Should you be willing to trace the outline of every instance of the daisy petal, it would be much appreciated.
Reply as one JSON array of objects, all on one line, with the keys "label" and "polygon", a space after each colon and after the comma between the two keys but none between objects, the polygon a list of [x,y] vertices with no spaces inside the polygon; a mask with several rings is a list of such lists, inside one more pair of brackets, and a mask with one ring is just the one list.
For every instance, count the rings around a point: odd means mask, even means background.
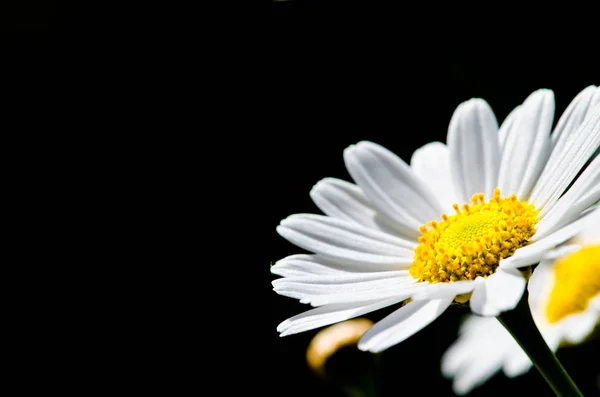
[{"label": "daisy petal", "polygon": [[529,290],[528,302],[535,320],[536,313],[542,306],[549,293],[549,290],[553,287],[554,283],[553,260],[542,260],[535,268],[527,284],[528,292]]},{"label": "daisy petal", "polygon": [[474,290],[470,299],[470,305],[473,312],[482,316],[496,316],[502,312],[511,310],[515,308],[522,296],[526,283],[525,279],[518,270],[512,269],[505,269],[498,268],[495,273],[490,276],[482,283],[478,284],[476,289]]},{"label": "daisy petal", "polygon": [[391,298],[384,300],[361,302],[346,303],[323,306],[300,314],[290,318],[281,323],[277,328],[281,336],[289,335],[321,327],[366,314],[397,303],[403,299]]},{"label": "daisy petal", "polygon": [[401,279],[376,288],[358,291],[341,292],[331,293],[324,295],[315,295],[302,299],[300,303],[309,303],[313,306],[319,306],[337,303],[363,301],[396,297],[402,300],[407,299],[417,292],[429,288],[429,284],[425,283],[419,283],[406,279]]},{"label": "daisy petal", "polygon": [[449,148],[441,142],[431,142],[418,149],[413,153],[410,164],[415,173],[428,184],[443,208],[447,211],[451,212],[453,203],[457,202],[455,195],[450,172]]},{"label": "daisy petal", "polygon": [[499,371],[502,365],[502,362],[507,352],[503,344],[495,343],[490,343],[480,348],[485,349],[485,353],[475,357],[477,358],[476,361],[462,368],[456,375],[453,384],[453,391],[458,395],[465,395],[475,388],[481,385]]},{"label": "daisy petal", "polygon": [[410,247],[406,247],[406,241],[384,233],[369,229],[354,223],[324,216],[311,214],[295,214],[283,220],[277,228],[277,232],[289,241],[300,247],[313,252],[333,261],[345,263],[348,267],[353,265],[368,267],[368,271],[385,270],[406,270],[412,263],[413,252]]},{"label": "daisy petal", "polygon": [[597,216],[600,209],[597,209],[583,216],[574,222],[531,244],[516,250],[513,256],[507,258],[500,261],[499,266],[504,269],[517,268],[537,263],[544,257],[545,253],[579,233],[587,224]]},{"label": "daisy petal", "polygon": [[593,331],[598,320],[598,314],[592,311],[587,311],[578,314],[574,314],[563,320],[565,324],[562,324],[563,334],[564,339],[573,344],[579,344]]},{"label": "daisy petal", "polygon": [[587,113],[589,113],[585,120],[574,133],[570,135],[562,150],[553,150],[549,158],[546,166],[540,176],[530,196],[530,200],[535,204],[537,208],[542,209],[547,205],[556,201],[572,181],[594,152],[600,146],[600,103]]},{"label": "daisy petal", "polygon": [[[455,376],[465,364],[468,361],[477,355],[478,344],[482,330],[481,327],[476,327],[473,334],[469,334],[469,331],[461,327],[461,334],[467,334],[467,336],[460,338],[453,343],[443,355],[441,361],[441,372],[444,377],[451,378]],[[484,317],[474,316],[470,315],[468,319],[477,318],[489,320],[494,320],[492,317]]]},{"label": "daisy petal", "polygon": [[512,378],[523,374],[527,372],[532,366],[532,362],[523,350],[513,341],[515,346],[511,346],[511,352],[505,356],[505,361],[503,365],[503,372],[507,377]]},{"label": "daisy petal", "polygon": [[472,195],[476,193],[483,192],[487,197],[491,196],[497,183],[498,166],[500,161],[498,137],[498,125],[493,112],[488,103],[481,99],[475,98],[460,104],[455,111],[450,122],[447,139],[450,152],[450,164],[453,182],[458,200],[464,202],[469,202]]},{"label": "daisy petal", "polygon": [[501,191],[515,193],[519,199],[527,199],[532,188],[537,178],[540,174],[549,156],[550,142],[550,135],[554,113],[554,96],[551,90],[542,89],[531,94],[525,101],[517,113],[514,127],[510,129],[510,133],[506,138],[504,145],[500,166],[498,185]]},{"label": "daisy petal", "polygon": [[[592,162],[577,179],[569,190],[552,206],[548,205],[540,212],[541,219],[536,226],[536,233],[532,241],[538,240],[575,219],[580,214],[594,203],[600,199],[600,157],[596,157]],[[544,210],[551,208],[545,215]]]},{"label": "daisy petal", "polygon": [[271,273],[285,277],[305,277],[312,276],[341,275],[356,273],[364,273],[373,274],[373,272],[353,266],[349,267],[343,265],[329,260],[319,255],[295,254],[284,258],[276,262],[271,268]]},{"label": "daisy petal", "polygon": [[408,270],[394,271],[387,271],[371,272],[366,269],[362,269],[354,267],[347,268],[342,264],[335,263],[327,260],[318,255],[296,254],[284,258],[275,263],[271,268],[271,273],[285,277],[291,280],[328,280],[332,279],[347,280],[355,279],[357,280],[383,278],[391,276],[401,276],[410,277]]},{"label": "daisy petal", "polygon": [[552,134],[551,139],[553,150],[562,150],[567,140],[567,137],[577,129],[582,124],[590,109],[600,102],[600,89],[595,86],[591,85],[582,90],[571,102],[560,118]]},{"label": "daisy petal", "polygon": [[445,298],[428,301],[412,301],[377,323],[362,336],[358,345],[359,349],[364,351],[379,352],[408,338],[429,324],[443,313],[449,306],[453,299],[452,297]]},{"label": "daisy petal", "polygon": [[535,242],[541,239],[576,219],[586,212],[586,209],[593,208],[592,204],[596,202],[600,199],[600,185],[593,186],[583,196],[579,197],[577,201],[568,199],[565,194],[559,201],[563,200],[564,201],[560,207],[557,207],[553,217],[539,226],[538,232],[532,237],[531,241]]},{"label": "daisy petal", "polygon": [[390,234],[394,234],[393,230],[387,225],[393,221],[387,219],[387,223],[369,204],[368,201],[358,186],[349,182],[334,178],[325,178],[317,183],[310,192],[311,197],[319,209],[328,216],[354,222],[371,229],[382,230]]},{"label": "daisy petal", "polygon": [[443,355],[441,368],[443,376],[454,379],[453,388],[457,394],[465,394],[485,381],[501,369],[508,356],[512,354],[514,349],[521,349],[514,340],[494,317],[481,317],[470,314],[459,330],[459,337]]},{"label": "daisy petal", "polygon": [[456,296],[470,292],[474,289],[479,282],[483,282],[483,278],[479,277],[475,280],[458,281],[450,283],[439,283],[433,284],[426,290],[418,292],[412,295],[412,300],[426,300],[437,299],[447,297],[451,297],[454,299]]},{"label": "daisy petal", "polygon": [[600,295],[597,296],[589,301],[588,304],[588,309],[594,310],[600,313]]},{"label": "daisy petal", "polygon": [[362,275],[362,279],[354,277],[350,278],[329,277],[321,276],[321,279],[303,280],[283,278],[272,280],[273,290],[281,295],[301,300],[302,303],[310,303],[315,296],[345,293],[354,293],[352,294],[374,292],[368,296],[374,298],[378,296],[377,292],[395,287],[400,290],[401,286],[414,283],[413,279],[409,276],[399,276],[389,277],[382,279],[373,278],[368,276]]},{"label": "daisy petal", "polygon": [[[582,245],[565,243],[565,244],[559,246],[552,250],[547,251],[542,257],[543,261],[552,261],[567,255],[575,252],[581,249]],[[578,240],[581,233],[577,236]]]},{"label": "daisy petal", "polygon": [[407,270],[401,271],[364,272],[323,275],[294,276],[277,279],[273,281],[275,284],[279,284],[284,281],[305,284],[329,285],[332,284],[342,285],[348,283],[359,283],[367,281],[387,279],[406,279],[414,282],[414,280]]},{"label": "daisy petal", "polygon": [[477,335],[481,336],[489,332],[480,332],[479,329],[486,329],[495,330],[497,321],[495,318],[489,317],[484,317],[472,314],[468,314],[461,324],[459,330],[459,335]]},{"label": "daisy petal", "polygon": [[347,169],[354,180],[360,187],[371,204],[379,211],[395,221],[404,235],[415,239],[419,236],[418,227],[439,216],[442,211],[440,204],[424,181],[422,181],[404,161],[388,150],[374,143],[364,141],[349,147],[344,151],[344,157]]},{"label": "daisy petal", "polygon": [[512,129],[516,127],[518,123],[516,122],[519,111],[521,104],[513,109],[505,119],[501,125],[498,132],[499,145],[500,153],[502,153],[503,148],[506,141],[506,138],[509,134]]},{"label": "daisy petal", "polygon": [[[576,243],[580,245],[585,245],[600,244],[600,227],[586,227],[576,236]],[[593,218],[590,218],[589,225],[600,225],[600,211],[597,206],[590,214]]]}]

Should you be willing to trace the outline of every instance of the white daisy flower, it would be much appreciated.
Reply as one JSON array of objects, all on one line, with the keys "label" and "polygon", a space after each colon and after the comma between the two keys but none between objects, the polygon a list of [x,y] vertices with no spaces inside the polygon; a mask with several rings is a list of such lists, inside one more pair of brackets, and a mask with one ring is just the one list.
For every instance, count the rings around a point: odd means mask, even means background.
[{"label": "white daisy flower", "polygon": [[[578,344],[591,334],[600,321],[600,210],[595,210],[589,222],[580,234],[566,244],[555,250],[549,251],[534,271],[528,285],[529,295],[529,304],[533,319],[549,347],[555,352],[562,344]],[[464,395],[485,382],[501,369],[509,377],[515,377],[528,371],[532,365],[531,361],[507,330],[494,318],[469,315],[459,329],[459,338],[447,351],[442,358],[442,372],[445,376],[453,379],[453,388],[456,394]]]},{"label": "white daisy flower", "polygon": [[393,153],[375,143],[363,141],[344,150],[345,165],[356,184],[328,177],[315,185],[311,193],[314,202],[326,215],[296,214],[284,219],[277,228],[279,234],[294,244],[313,253],[294,255],[279,260],[271,269],[273,273],[284,277],[273,281],[274,290],[281,295],[295,298],[316,308],[282,322],[278,327],[281,336],[302,332],[345,320],[392,305],[403,303],[400,308],[370,328],[360,340],[359,349],[379,352],[409,337],[437,318],[454,302],[469,303],[475,314],[493,316],[516,307],[527,283],[519,269],[538,263],[547,251],[575,235],[581,229],[583,212],[600,199],[600,158],[596,159],[577,177],[583,167],[600,144],[600,89],[592,85],[583,90],[570,104],[551,133],[554,114],[554,92],[545,89],[534,92],[508,116],[500,128],[489,105],[483,99],[472,99],[459,105],[450,121],[446,145],[434,141],[415,151],[409,165]]}]

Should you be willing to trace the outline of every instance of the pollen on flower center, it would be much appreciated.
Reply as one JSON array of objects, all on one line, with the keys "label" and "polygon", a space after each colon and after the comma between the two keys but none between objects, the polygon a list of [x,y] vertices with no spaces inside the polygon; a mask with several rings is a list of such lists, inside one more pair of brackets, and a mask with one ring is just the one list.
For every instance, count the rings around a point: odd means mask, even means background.
[{"label": "pollen on flower center", "polygon": [[558,261],[555,265],[554,270],[555,282],[546,307],[546,315],[549,322],[554,323],[559,321],[571,314],[582,312],[587,308],[589,301],[600,293],[600,245],[586,247]]},{"label": "pollen on flower center", "polygon": [[409,271],[414,278],[431,283],[472,280],[479,276],[486,277],[494,273],[501,259],[511,256],[519,248],[524,246],[535,232],[538,211],[532,203],[519,201],[514,194],[507,198],[500,198],[500,190],[496,187],[493,197],[488,202],[484,202],[484,195],[480,193],[471,197],[472,205],[464,204],[461,211],[457,203],[453,205],[457,214],[450,216],[442,214],[442,222],[432,221],[420,227],[419,244],[415,250],[414,262]]}]

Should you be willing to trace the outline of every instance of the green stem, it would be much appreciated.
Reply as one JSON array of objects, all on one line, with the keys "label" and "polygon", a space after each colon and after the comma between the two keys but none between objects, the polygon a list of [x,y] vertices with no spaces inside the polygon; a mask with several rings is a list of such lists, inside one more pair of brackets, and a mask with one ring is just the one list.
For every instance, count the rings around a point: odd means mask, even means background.
[{"label": "green stem", "polygon": [[526,288],[523,296],[515,309],[511,311],[501,313],[497,318],[500,323],[505,327],[525,352],[557,396],[562,397],[583,397],[583,395],[570,377],[553,352],[548,346],[536,326],[532,317],[528,302],[528,292]]}]

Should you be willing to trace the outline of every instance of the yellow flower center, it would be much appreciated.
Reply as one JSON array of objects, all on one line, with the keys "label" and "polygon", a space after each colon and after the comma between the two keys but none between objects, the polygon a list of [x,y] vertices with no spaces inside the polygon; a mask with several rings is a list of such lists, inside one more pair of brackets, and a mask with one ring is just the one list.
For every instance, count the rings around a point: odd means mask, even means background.
[{"label": "yellow flower center", "polygon": [[546,309],[547,318],[550,323],[554,323],[559,321],[571,314],[582,312],[587,308],[589,301],[600,293],[600,245],[594,245],[582,249],[559,260],[555,264],[554,270],[555,282]]},{"label": "yellow flower center", "polygon": [[500,190],[496,187],[493,197],[488,202],[484,202],[484,195],[480,193],[471,197],[472,205],[464,204],[461,211],[457,203],[453,205],[457,214],[450,216],[442,213],[442,222],[430,221],[429,228],[424,224],[419,229],[422,234],[419,238],[420,243],[415,250],[414,262],[409,271],[414,278],[431,283],[472,280],[479,276],[486,277],[494,273],[501,259],[511,256],[519,248],[524,246],[535,232],[538,211],[532,203],[519,201],[514,194],[507,198],[500,198]]}]

